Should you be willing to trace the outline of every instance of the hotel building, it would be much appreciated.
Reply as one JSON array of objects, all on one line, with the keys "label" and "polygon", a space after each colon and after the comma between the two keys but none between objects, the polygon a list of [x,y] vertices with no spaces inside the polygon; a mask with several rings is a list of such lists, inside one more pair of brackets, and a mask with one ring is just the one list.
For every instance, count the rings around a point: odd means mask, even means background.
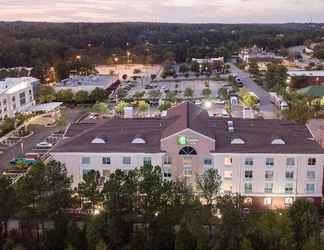
[{"label": "hotel building", "polygon": [[322,193],[324,150],[316,143],[307,127],[282,120],[246,119],[233,118],[229,119],[210,117],[207,111],[189,102],[185,102],[167,111],[166,117],[156,118],[115,118],[94,123],[84,123],[72,124],[65,133],[65,137],[51,152],[54,159],[65,163],[69,174],[73,175],[75,186],[81,181],[83,174],[92,169],[100,172],[102,176],[107,177],[116,169],[129,170],[141,166],[145,163],[161,166],[164,178],[172,180],[185,177],[193,183],[196,175],[211,167],[217,169],[222,178],[222,193],[238,193],[245,197],[245,202],[260,208],[280,208],[288,206],[297,198],[306,198],[319,205],[321,201]]},{"label": "hotel building", "polygon": [[34,104],[34,95],[35,87],[39,84],[39,80],[31,77],[23,77],[19,78],[7,78],[0,82],[0,122],[6,117],[10,117],[10,118],[14,117],[16,113],[25,111],[29,108]]}]

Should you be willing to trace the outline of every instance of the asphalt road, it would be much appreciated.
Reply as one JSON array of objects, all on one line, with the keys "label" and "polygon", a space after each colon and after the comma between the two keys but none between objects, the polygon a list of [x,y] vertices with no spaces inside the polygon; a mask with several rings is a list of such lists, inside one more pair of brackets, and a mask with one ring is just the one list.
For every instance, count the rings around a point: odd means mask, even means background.
[{"label": "asphalt road", "polygon": [[270,94],[251,79],[248,73],[243,71],[238,68],[233,64],[229,64],[231,65],[232,72],[238,75],[244,85],[249,91],[253,92],[259,97],[260,101],[260,112],[262,116],[266,119],[273,119],[277,117],[278,109],[271,103]]},{"label": "asphalt road", "polygon": [[[37,125],[31,125],[30,124],[29,129],[35,133],[30,137],[23,140],[23,148],[20,143],[12,147],[10,147],[4,150],[4,153],[0,155],[0,171],[1,171],[6,167],[8,166],[8,162],[12,159],[24,153],[33,152],[33,148],[35,148],[36,144],[44,140],[54,132],[59,130],[63,128],[56,127],[48,128],[43,126]],[[67,124],[79,118],[81,114],[78,110],[72,109],[67,109],[65,114],[66,122]]]}]

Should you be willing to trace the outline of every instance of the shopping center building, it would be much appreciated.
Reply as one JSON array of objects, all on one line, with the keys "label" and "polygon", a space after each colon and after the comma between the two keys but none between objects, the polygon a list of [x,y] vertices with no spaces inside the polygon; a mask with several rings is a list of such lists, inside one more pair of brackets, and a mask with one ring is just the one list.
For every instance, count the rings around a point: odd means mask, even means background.
[{"label": "shopping center building", "polygon": [[234,118],[230,119],[210,117],[207,111],[200,107],[188,102],[184,102],[168,111],[166,116],[158,118],[114,118],[93,123],[75,123],[68,128],[65,134],[65,138],[51,152],[54,159],[65,163],[69,174],[73,175],[75,185],[82,181],[82,176],[90,170],[98,170],[102,176],[108,177],[115,169],[130,170],[148,163],[161,166],[164,178],[173,180],[185,178],[193,184],[196,174],[202,174],[204,170],[211,168],[217,169],[222,178],[222,188],[221,193],[238,193],[245,197],[245,202],[257,207],[280,208],[288,206],[296,199],[305,198],[320,205],[322,194],[324,150],[316,143],[307,127],[282,120],[246,119]]}]

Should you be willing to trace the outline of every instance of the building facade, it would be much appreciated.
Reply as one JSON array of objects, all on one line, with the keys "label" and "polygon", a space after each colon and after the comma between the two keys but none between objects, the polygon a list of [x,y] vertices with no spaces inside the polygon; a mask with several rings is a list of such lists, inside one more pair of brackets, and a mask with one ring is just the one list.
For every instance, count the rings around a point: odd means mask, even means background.
[{"label": "building facade", "polygon": [[307,198],[319,205],[321,201],[322,191],[324,151],[313,139],[307,127],[279,120],[228,119],[209,117],[207,111],[193,104],[185,102],[169,110],[166,116],[162,118],[137,118],[129,119],[117,118],[92,124],[74,124],[66,131],[65,139],[54,148],[51,153],[54,159],[65,163],[69,174],[73,175],[75,185],[82,181],[82,176],[90,170],[97,170],[103,176],[108,178],[111,173],[117,169],[130,170],[148,163],[161,166],[164,179],[173,180],[185,178],[195,187],[195,177],[211,167],[217,169],[222,179],[221,194],[238,193],[245,197],[245,202],[259,208],[282,208],[290,205],[297,198]]},{"label": "building facade", "polygon": [[31,107],[34,103],[34,92],[35,86],[39,85],[39,80],[31,77],[22,77],[20,78],[7,78],[0,82],[0,120],[2,120],[6,117],[10,117],[10,118],[14,117],[16,113],[22,112],[26,110]]}]

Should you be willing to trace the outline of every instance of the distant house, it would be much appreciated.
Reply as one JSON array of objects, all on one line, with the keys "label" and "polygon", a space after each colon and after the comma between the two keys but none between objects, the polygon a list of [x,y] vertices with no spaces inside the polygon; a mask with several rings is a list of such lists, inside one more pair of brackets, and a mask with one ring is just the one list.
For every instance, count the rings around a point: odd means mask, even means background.
[{"label": "distant house", "polygon": [[70,89],[74,93],[78,92],[79,90],[83,90],[89,92],[89,93],[96,88],[107,89],[117,80],[117,78],[113,76],[107,75],[92,75],[88,76],[73,76],[63,80],[56,85],[55,87],[55,91],[57,92],[61,90],[65,90]]}]

